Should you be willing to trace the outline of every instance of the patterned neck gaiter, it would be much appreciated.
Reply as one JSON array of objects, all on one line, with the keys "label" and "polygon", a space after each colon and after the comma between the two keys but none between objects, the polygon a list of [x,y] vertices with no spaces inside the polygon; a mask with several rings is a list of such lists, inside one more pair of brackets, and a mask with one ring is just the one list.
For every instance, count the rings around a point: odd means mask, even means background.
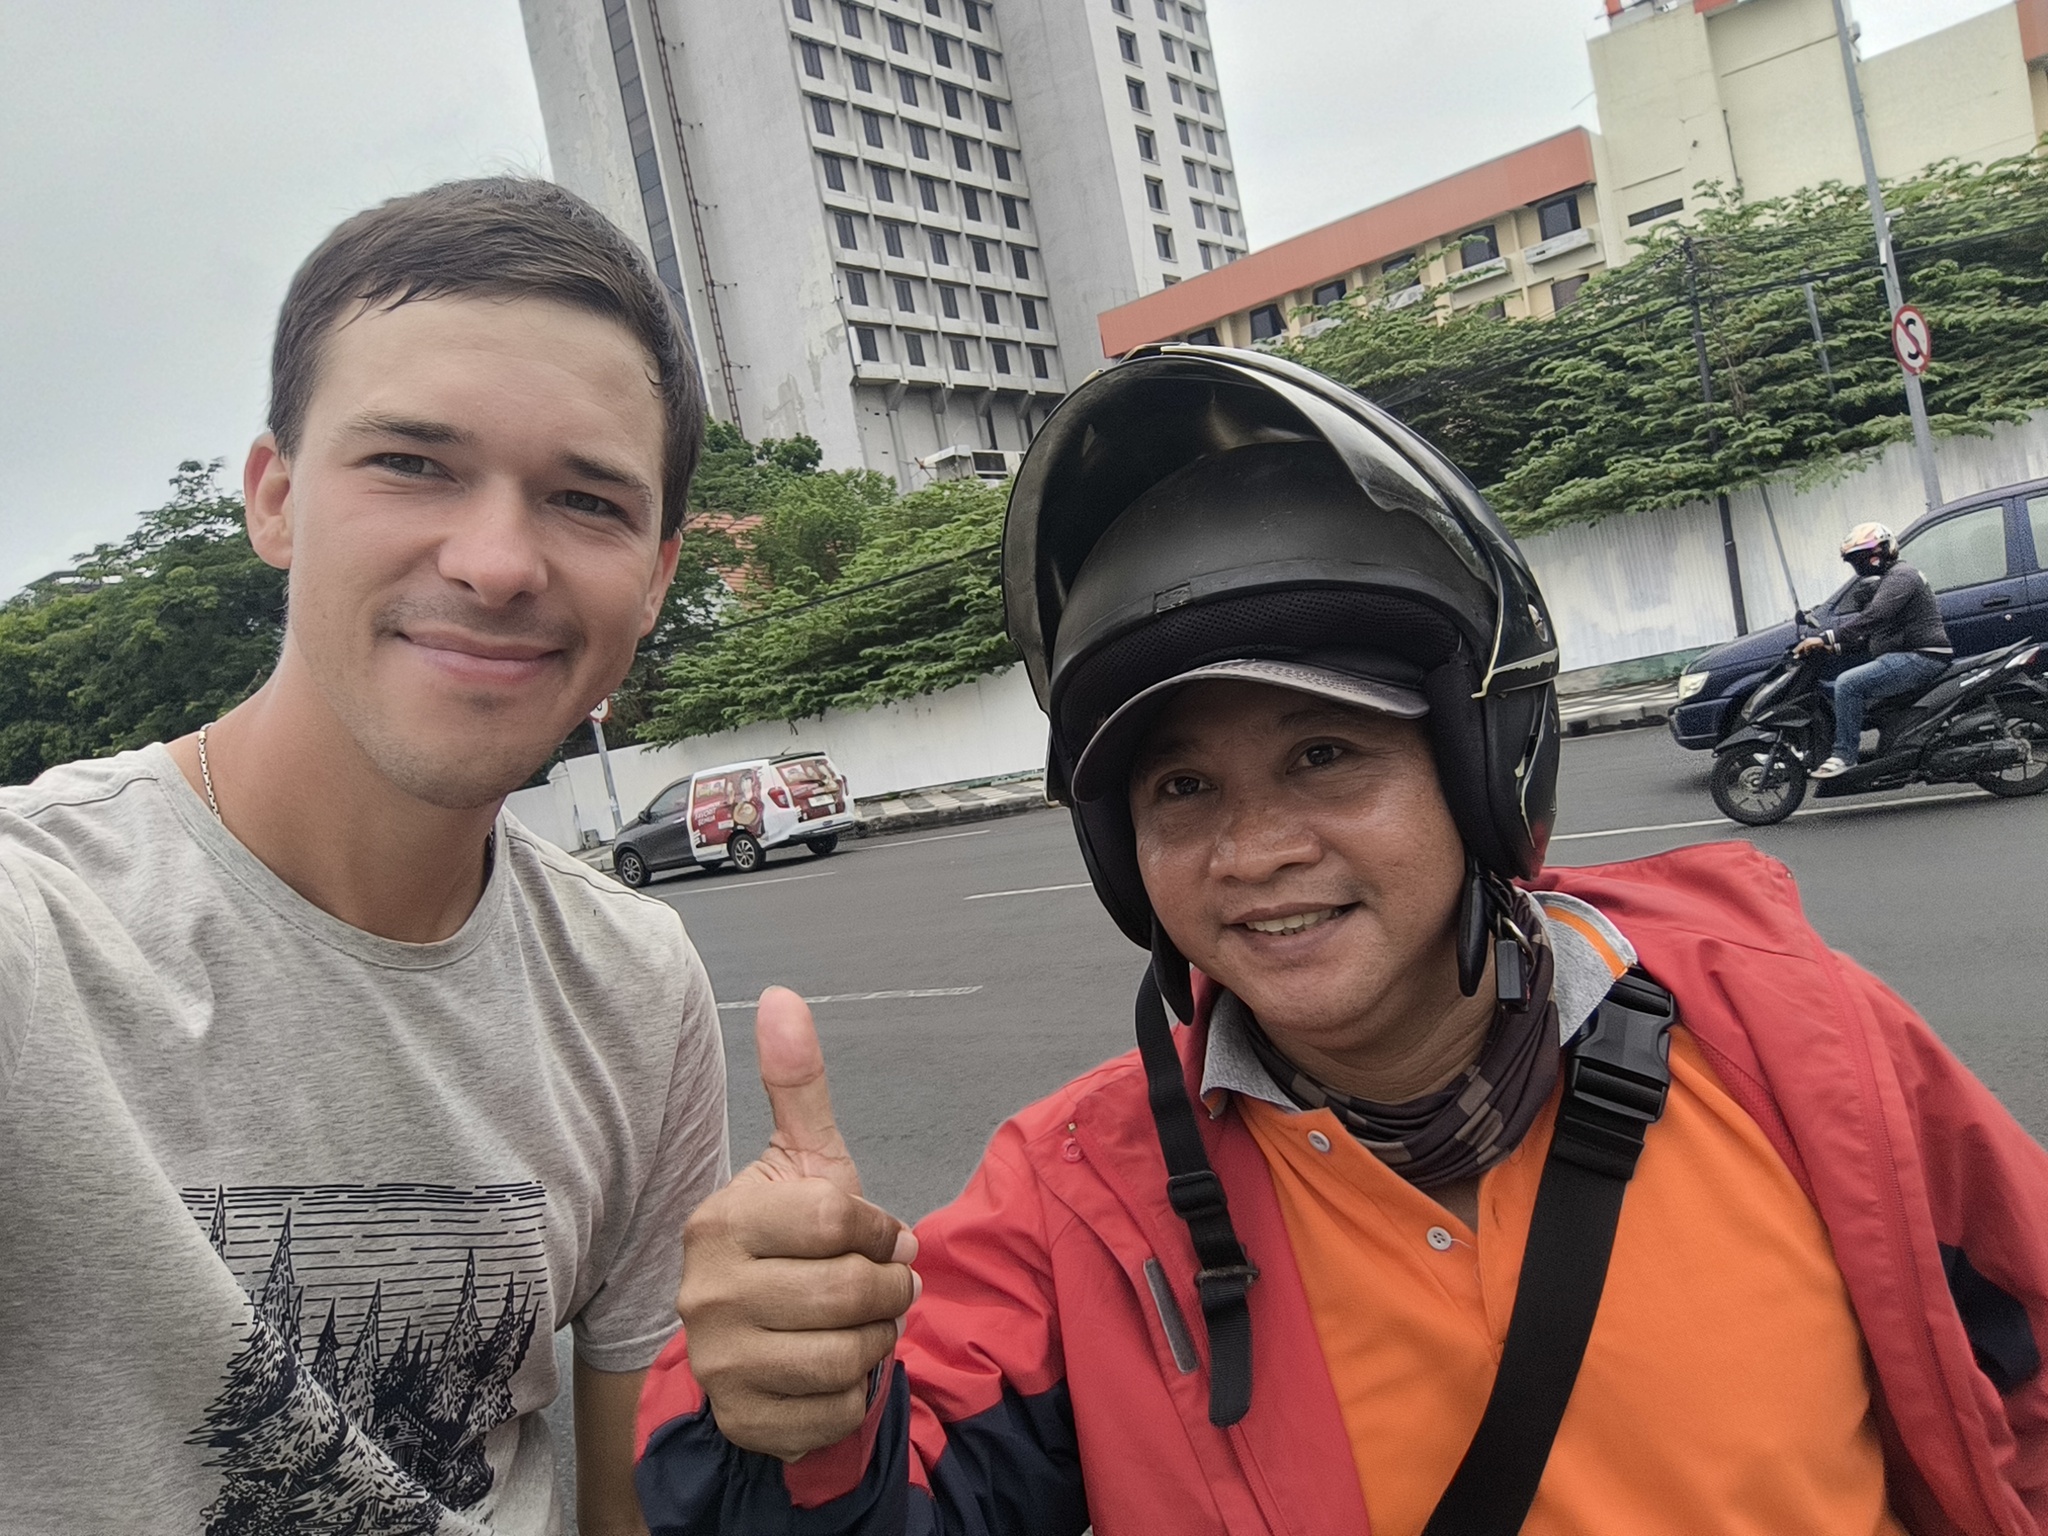
[{"label": "patterned neck gaiter", "polygon": [[1382,1104],[1350,1096],[1322,1084],[1290,1061],[1266,1035],[1247,1009],[1242,1012],[1247,1042],[1276,1085],[1301,1108],[1329,1108],[1364,1147],[1418,1188],[1428,1190],[1478,1175],[1511,1152],[1528,1130],[1557,1082],[1561,1052],[1552,987],[1554,960],[1535,912],[1516,914],[1534,949],[1527,999],[1501,1004],[1476,1062],[1445,1088],[1401,1104]]}]

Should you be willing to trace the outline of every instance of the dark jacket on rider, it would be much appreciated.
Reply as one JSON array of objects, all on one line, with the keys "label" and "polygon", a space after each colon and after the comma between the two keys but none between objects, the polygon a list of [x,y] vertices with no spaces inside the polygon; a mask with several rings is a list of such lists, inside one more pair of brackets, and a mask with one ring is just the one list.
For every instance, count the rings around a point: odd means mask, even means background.
[{"label": "dark jacket on rider", "polygon": [[1912,565],[1896,560],[1882,575],[1861,611],[1841,619],[1826,635],[1830,643],[1846,650],[1866,642],[1871,658],[1897,652],[1916,652],[1946,659],[1954,653],[1935,596],[1924,577]]}]

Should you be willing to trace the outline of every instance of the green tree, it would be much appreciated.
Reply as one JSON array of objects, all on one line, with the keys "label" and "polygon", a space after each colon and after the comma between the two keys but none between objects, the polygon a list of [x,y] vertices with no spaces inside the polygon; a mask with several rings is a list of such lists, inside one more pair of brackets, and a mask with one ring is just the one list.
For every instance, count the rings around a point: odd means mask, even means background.
[{"label": "green tree", "polygon": [[24,783],[52,765],[184,735],[232,706],[261,684],[276,660],[284,617],[285,575],[260,562],[244,536],[242,500],[219,487],[219,461],[181,463],[166,504],[143,515],[138,530],[123,543],[101,545],[69,569],[41,579],[0,608],[0,782]]},{"label": "green tree", "polygon": [[[1879,447],[1911,435],[1863,190],[1830,184],[1776,199],[1749,201],[1715,187],[1695,199],[1696,223],[1653,227],[1634,262],[1594,277],[1571,307],[1544,323],[1503,322],[1470,310],[1442,319],[1444,288],[1403,309],[1346,300],[1321,312],[1332,324],[1285,347],[1287,353],[1374,398],[1447,450],[1519,531],[1675,505],[1784,473],[1811,479],[1846,472]],[[1886,190],[1909,298],[1929,315],[1937,341],[1925,391],[1936,432],[1981,432],[2048,403],[2048,160],[2026,155],[1981,168],[1944,163]],[[1692,314],[1697,295],[1716,399],[1711,410],[1702,402]]]},{"label": "green tree", "polygon": [[803,718],[830,708],[859,708],[955,686],[1006,666],[1018,659],[1003,629],[998,552],[1007,488],[960,480],[869,503],[863,498],[888,491],[885,480],[853,492],[820,492],[860,500],[866,516],[858,548],[841,560],[835,578],[814,566],[815,584],[759,589],[707,640],[680,649],[665,669],[665,686],[639,739],[658,743],[762,720]]}]

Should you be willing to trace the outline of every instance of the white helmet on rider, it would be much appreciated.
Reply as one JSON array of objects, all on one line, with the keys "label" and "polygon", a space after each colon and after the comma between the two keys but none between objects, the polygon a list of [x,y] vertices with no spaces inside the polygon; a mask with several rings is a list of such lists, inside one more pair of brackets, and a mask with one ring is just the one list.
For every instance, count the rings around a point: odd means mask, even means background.
[{"label": "white helmet on rider", "polygon": [[1844,560],[1856,564],[1861,556],[1873,556],[1886,562],[1898,556],[1898,542],[1890,527],[1879,522],[1871,521],[1856,525],[1842,544],[1840,552]]}]

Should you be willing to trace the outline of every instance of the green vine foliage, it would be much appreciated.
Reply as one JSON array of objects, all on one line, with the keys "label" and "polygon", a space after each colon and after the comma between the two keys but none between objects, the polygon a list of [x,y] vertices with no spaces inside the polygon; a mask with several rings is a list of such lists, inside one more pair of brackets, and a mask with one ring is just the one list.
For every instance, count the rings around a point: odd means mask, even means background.
[{"label": "green vine foliage", "polygon": [[180,464],[168,503],[142,516],[138,530],[123,543],[100,546],[66,570],[41,579],[0,607],[0,783],[25,783],[50,766],[182,736],[241,700],[270,673],[282,638],[285,575],[260,562],[242,533],[242,500],[218,486],[221,462]]},{"label": "green vine foliage", "polygon": [[998,550],[1007,488],[970,480],[942,483],[899,498],[879,476],[818,475],[811,483],[790,488],[763,514],[763,543],[785,528],[833,529],[831,557],[779,568],[775,582],[754,587],[725,615],[718,633],[678,649],[665,668],[666,685],[638,739],[661,743],[772,719],[799,719],[830,708],[855,709],[941,690],[1004,668],[1018,658],[1003,629]]},{"label": "green vine foliage", "polygon": [[[1350,299],[1316,312],[1333,323],[1281,350],[1376,399],[1445,449],[1519,532],[1673,506],[1788,472],[1806,483],[1851,471],[1879,447],[1911,436],[1866,199],[1861,188],[1829,184],[1779,199],[1749,201],[1712,186],[1695,199],[1696,224],[1653,226],[1632,263],[1596,276],[1564,312],[1541,323],[1502,321],[1473,310],[1452,311],[1447,288],[1403,309]],[[1979,168],[1947,163],[1886,189],[1907,297],[1929,316],[1936,358],[1923,383],[1936,433],[1980,433],[2048,404],[2048,160],[2028,155]],[[1716,402],[1704,404],[1692,320],[1697,293]]]}]

